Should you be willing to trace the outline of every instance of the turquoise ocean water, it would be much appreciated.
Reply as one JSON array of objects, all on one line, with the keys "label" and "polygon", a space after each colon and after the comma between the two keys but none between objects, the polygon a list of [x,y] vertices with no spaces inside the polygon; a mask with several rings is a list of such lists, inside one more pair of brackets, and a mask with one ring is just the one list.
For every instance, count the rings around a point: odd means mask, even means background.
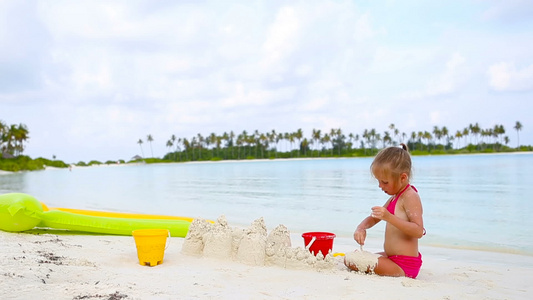
[{"label": "turquoise ocean water", "polygon": [[[247,226],[255,219],[263,217],[268,228],[272,229],[279,224],[285,224],[292,232],[331,231],[342,237],[350,237],[358,223],[369,214],[371,206],[384,204],[387,198],[370,174],[369,168],[372,158],[250,161],[114,166],[65,169],[15,173],[0,176],[0,193],[19,192],[30,194],[51,207],[59,207],[187,216],[215,219],[224,214],[232,226]],[[419,190],[424,210],[424,219],[427,235],[421,239],[421,245],[467,248],[519,253],[533,255],[533,206],[529,204],[530,172],[533,168],[533,153],[517,154],[431,156],[413,156],[414,176],[411,182]],[[369,232],[369,237],[382,238],[385,224],[379,224]]]}]

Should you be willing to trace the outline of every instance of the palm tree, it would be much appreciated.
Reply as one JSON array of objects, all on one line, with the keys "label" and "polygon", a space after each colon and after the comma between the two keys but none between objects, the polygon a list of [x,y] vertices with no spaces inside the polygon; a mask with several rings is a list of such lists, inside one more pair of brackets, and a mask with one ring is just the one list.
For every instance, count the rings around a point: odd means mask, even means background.
[{"label": "palm tree", "polygon": [[15,151],[16,149],[15,145],[16,143],[16,139],[15,139],[17,128],[14,124],[10,126],[7,132],[6,138],[7,144],[7,151],[9,154],[16,155]]},{"label": "palm tree", "polygon": [[255,156],[257,159],[258,155],[258,152],[260,144],[260,135],[258,130],[256,129],[254,132],[253,139],[253,143],[255,143],[256,147],[255,152],[256,152]]},{"label": "palm tree", "polygon": [[216,146],[212,148],[212,153],[211,157],[213,158],[215,155],[215,148],[218,148],[217,143],[217,135],[215,133],[211,133],[207,139],[206,138],[206,142],[207,142],[212,145],[214,145]]},{"label": "palm tree", "polygon": [[5,151],[6,146],[4,144],[6,140],[6,131],[7,125],[0,120],[0,157],[2,156]]},{"label": "palm tree", "polygon": [[201,160],[202,160],[202,152],[203,146],[205,142],[205,138],[199,133],[198,132],[197,137],[198,155],[198,159]]},{"label": "palm tree", "polygon": [[516,123],[514,127],[514,128],[517,132],[517,149],[519,149],[519,132],[522,128],[523,127],[521,123],[518,121],[516,121]]},{"label": "palm tree", "polygon": [[188,154],[190,148],[191,150],[191,144],[187,138],[183,138],[183,143],[185,155],[185,159],[188,160]]},{"label": "palm tree", "polygon": [[470,124],[470,130],[472,134],[473,134],[476,139],[476,144],[478,143],[478,139],[477,137],[481,130],[477,122],[475,125]]},{"label": "palm tree", "polygon": [[298,149],[299,147],[298,154],[298,158],[300,155],[301,144],[301,140],[303,137],[303,132],[301,128],[297,130],[294,135],[295,135],[295,137],[298,141]]},{"label": "palm tree", "polygon": [[[255,134],[251,134],[246,137],[246,141],[249,146],[250,150],[250,156],[254,157],[253,156],[252,153],[254,146],[253,146],[256,142]],[[256,158],[257,156],[257,147],[255,148],[256,152]]]},{"label": "palm tree", "polygon": [[342,133],[342,129],[340,128],[339,128],[335,131],[336,135],[336,139],[338,147],[338,152],[339,156],[341,155],[341,151],[343,146],[345,143],[345,137]]},{"label": "palm tree", "polygon": [[446,148],[450,143],[450,138],[448,130],[446,126],[444,126],[441,128],[441,132],[442,136],[446,139],[446,144],[444,148],[446,149]]},{"label": "palm tree", "polygon": [[5,142],[4,140],[7,127],[7,126],[1,119],[0,121],[0,153],[3,152],[4,148],[3,143]]},{"label": "palm tree", "polygon": [[423,139],[424,137],[427,141],[428,151],[430,150],[430,142],[433,138],[430,132],[426,131],[423,134]]},{"label": "palm tree", "polygon": [[463,137],[463,135],[461,131],[457,130],[455,134],[455,139],[456,137],[458,141],[458,145],[457,148],[460,148],[459,143],[460,143],[459,139]]},{"label": "palm tree", "polygon": [[486,144],[485,139],[485,137],[491,137],[492,135],[492,129],[484,130],[486,129],[480,129],[480,139],[478,143],[480,149],[485,149]]},{"label": "palm tree", "polygon": [[191,139],[190,143],[192,155],[192,159],[194,162],[195,158],[195,149],[197,144],[197,140],[196,137],[193,136]]},{"label": "palm tree", "polygon": [[222,142],[223,140],[225,143],[225,150],[224,159],[227,159],[228,157],[228,151],[232,144],[230,144],[229,135],[227,132],[224,132],[222,136],[220,137]]},{"label": "palm tree", "polygon": [[375,133],[374,135],[374,147],[377,151],[377,147],[375,145],[377,145],[378,142],[382,141],[382,138],[380,133]]},{"label": "palm tree", "polygon": [[381,140],[381,136],[378,134],[374,128],[373,128],[368,132],[369,136],[371,148],[372,150],[376,149],[376,146],[377,142]]},{"label": "palm tree", "polygon": [[168,151],[170,152],[173,145],[173,143],[171,139],[169,139],[166,144],[166,146],[169,150]]},{"label": "palm tree", "polygon": [[148,134],[147,139],[147,140],[150,144],[151,154],[152,154],[152,158],[154,157],[153,153],[152,144],[153,138],[151,134]]},{"label": "palm tree", "polygon": [[496,139],[500,139],[500,144],[503,144],[503,136],[505,133],[505,129],[503,125],[495,125],[494,129],[493,130],[494,134]]},{"label": "palm tree", "polygon": [[336,129],[332,129],[334,128],[330,129],[330,135],[329,133],[330,138],[330,142],[332,147],[332,154],[333,152],[334,144],[335,138],[336,140],[337,133]]},{"label": "palm tree", "polygon": [[242,134],[237,135],[236,144],[238,148],[238,159],[240,159],[240,157],[241,149],[243,145],[243,141]]},{"label": "palm tree", "polygon": [[[389,128],[394,135],[395,132],[395,124],[391,123],[389,126]],[[390,141],[391,146],[395,141],[392,138],[391,136]]]},{"label": "palm tree", "polygon": [[465,139],[465,148],[467,145],[467,138],[469,135],[469,130],[468,128],[464,128],[462,134]]},{"label": "palm tree", "polygon": [[[280,144],[279,143],[280,140],[281,142],[284,138],[283,132],[282,134],[281,132],[277,134],[276,141],[276,145]],[[278,147],[280,147],[280,151],[282,150],[281,146]]]},{"label": "palm tree", "polygon": [[178,157],[181,162],[181,156],[182,152],[181,149],[180,144],[183,144],[183,142],[182,138],[178,138],[177,141],[177,143],[175,143],[175,151],[178,152],[179,157]]},{"label": "palm tree", "polygon": [[287,142],[289,142],[290,138],[290,134],[288,132],[284,132],[286,133],[283,133],[282,139],[285,140],[285,146],[286,152],[287,150],[290,154],[292,149],[289,149],[291,148],[287,146]]},{"label": "palm tree", "polygon": [[265,158],[264,155],[264,149],[267,148],[268,150],[269,142],[269,138],[263,133],[262,132],[259,136],[258,140],[261,147],[261,158]]},{"label": "palm tree", "polygon": [[291,133],[288,134],[288,139],[290,143],[290,148],[291,158],[292,156],[292,150],[294,149],[293,144],[295,141],[295,134]]},{"label": "palm tree", "polygon": [[385,148],[387,144],[391,145],[392,143],[392,139],[388,131],[386,131],[384,132],[383,143],[383,147]]},{"label": "palm tree", "polygon": [[411,136],[410,138],[412,142],[413,146],[413,150],[416,150],[416,145],[417,133],[414,131],[411,132]]},{"label": "palm tree", "polygon": [[222,143],[223,137],[224,136],[216,136],[216,146],[219,156],[220,154],[220,147]]},{"label": "palm tree", "polygon": [[305,137],[301,143],[301,149],[302,147],[304,151],[303,155],[306,156],[306,152],[309,144],[309,140],[308,142],[307,138],[306,139]]},{"label": "palm tree", "polygon": [[352,150],[354,138],[354,134],[353,133],[349,133],[348,136],[349,142],[348,146],[348,150]]},{"label": "palm tree", "polygon": [[230,131],[229,138],[229,142],[231,146],[232,154],[232,159],[234,156],[234,145],[235,133],[232,131]]},{"label": "palm tree", "polygon": [[[270,158],[270,150],[275,151],[276,146],[275,146],[275,137],[276,135],[274,130],[271,131],[273,132],[268,132],[265,134],[266,138],[267,152],[267,158]],[[273,144],[274,144],[274,146],[271,147],[269,146]]]},{"label": "palm tree", "polygon": [[140,145],[142,157],[144,158],[144,154],[142,146],[143,142],[142,139],[139,139],[137,143]]},{"label": "palm tree", "polygon": [[277,155],[278,139],[278,135],[273,128],[271,132],[268,136],[270,145],[271,144],[275,144],[274,145],[271,150],[275,151],[275,156],[277,159]]},{"label": "palm tree", "polygon": [[438,126],[434,126],[433,133],[435,137],[436,141],[435,143],[436,145],[440,141],[442,137],[442,133],[440,129],[439,130]]},{"label": "palm tree", "polygon": [[177,149],[178,145],[177,144],[179,143],[176,143],[177,138],[176,137],[174,134],[172,134],[170,140],[174,146],[175,144]]},{"label": "palm tree", "polygon": [[246,159],[246,148],[247,138],[248,134],[246,130],[242,130],[244,131],[238,136],[238,140],[237,145],[240,145],[243,149],[244,147],[244,156]]},{"label": "palm tree", "polygon": [[315,146],[315,150],[319,149],[318,148],[317,145],[319,142],[321,138],[321,130],[312,129],[312,138],[314,142]]},{"label": "palm tree", "polygon": [[[400,133],[399,129],[395,128],[394,131],[394,135],[396,139],[399,139],[400,135]],[[395,141],[399,144],[404,141],[403,140],[403,139],[399,141]]]},{"label": "palm tree", "polygon": [[[331,138],[329,134],[327,132],[322,138],[322,140],[321,138],[322,143],[326,144],[331,142]],[[331,147],[331,156],[333,156],[333,147]]]},{"label": "palm tree", "polygon": [[10,126],[10,130],[8,132],[8,140],[10,140],[14,143],[12,145],[8,145],[11,149],[10,153],[15,155],[16,156],[20,155],[24,150],[24,146],[23,144],[28,138],[28,130],[25,124],[19,124],[18,126],[16,125],[12,125]]}]

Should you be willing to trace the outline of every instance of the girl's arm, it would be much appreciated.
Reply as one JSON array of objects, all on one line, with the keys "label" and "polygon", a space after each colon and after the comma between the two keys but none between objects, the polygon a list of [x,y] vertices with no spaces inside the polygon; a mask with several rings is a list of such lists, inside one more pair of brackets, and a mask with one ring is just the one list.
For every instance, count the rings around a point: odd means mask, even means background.
[{"label": "girl's arm", "polygon": [[368,229],[372,227],[380,221],[380,220],[375,218],[371,216],[369,216],[363,220],[357,227],[354,233],[354,238],[357,243],[363,246],[366,238],[366,229]]},{"label": "girl's arm", "polygon": [[[363,245],[366,239],[366,229],[372,228],[375,225],[381,221],[381,219],[376,217],[372,214],[364,219],[357,227],[354,233],[354,238],[358,244]],[[391,196],[381,208],[385,210],[386,212],[386,207],[393,198]]]}]

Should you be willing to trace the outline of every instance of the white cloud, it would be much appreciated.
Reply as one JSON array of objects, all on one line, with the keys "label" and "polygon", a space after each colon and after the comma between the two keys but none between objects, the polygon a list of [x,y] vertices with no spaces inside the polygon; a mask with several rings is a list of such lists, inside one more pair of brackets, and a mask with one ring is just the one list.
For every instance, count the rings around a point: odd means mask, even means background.
[{"label": "white cloud", "polygon": [[489,8],[483,12],[482,17],[486,20],[499,20],[507,22],[516,22],[522,20],[530,20],[531,16],[533,13],[533,3],[529,0],[494,0],[490,1],[485,1],[490,3]]},{"label": "white cloud", "polygon": [[442,119],[441,116],[441,112],[439,111],[433,111],[431,112],[430,113],[430,122],[433,124],[440,124]]},{"label": "white cloud", "polygon": [[263,47],[264,54],[265,56],[263,64],[264,67],[268,67],[279,63],[295,49],[297,41],[300,24],[298,17],[294,8],[292,7],[281,7],[277,13],[275,21],[271,25]]},{"label": "white cloud", "polygon": [[417,68],[422,65],[427,65],[432,58],[435,50],[436,49],[420,47],[401,47],[397,46],[393,47],[378,46],[375,50],[370,70],[377,73],[387,73],[400,71],[404,72],[410,69]]},{"label": "white cloud", "polygon": [[371,17],[370,13],[365,13],[357,19],[355,26],[354,33],[354,39],[358,42],[362,42],[372,38],[379,34],[387,32],[383,29],[377,30],[372,26]]},{"label": "white cloud", "polygon": [[80,92],[84,94],[94,91],[102,91],[109,90],[112,86],[111,72],[109,66],[105,64],[99,65],[90,65],[86,64],[75,69],[72,74],[72,80],[73,84],[77,87]]},{"label": "white cloud", "polygon": [[454,53],[450,59],[446,63],[445,67],[444,72],[434,78],[430,79],[427,86],[426,94],[429,96],[434,96],[451,93],[455,91],[460,83],[461,79],[465,76],[463,66],[466,60],[460,53]]},{"label": "white cloud", "polygon": [[[458,91],[465,83],[471,74],[466,65],[466,58],[458,52],[453,53],[444,65],[442,69],[442,63],[438,61],[439,57],[438,55],[433,57],[427,52],[421,52],[427,54],[427,56],[424,61],[426,65],[422,70],[432,75],[426,80],[423,75],[412,72],[404,76],[413,76],[415,73],[418,77],[413,79],[421,82],[425,81],[426,85],[420,89],[412,90],[411,91],[403,89],[399,97],[404,100],[418,100],[425,99],[429,97],[445,96]],[[409,66],[414,69],[414,63]]]},{"label": "white cloud", "polygon": [[489,83],[490,87],[497,91],[520,91],[533,90],[533,64],[525,67],[521,69],[517,69],[514,63],[508,62],[499,62],[501,63],[494,64],[490,66],[487,73],[489,78]]}]

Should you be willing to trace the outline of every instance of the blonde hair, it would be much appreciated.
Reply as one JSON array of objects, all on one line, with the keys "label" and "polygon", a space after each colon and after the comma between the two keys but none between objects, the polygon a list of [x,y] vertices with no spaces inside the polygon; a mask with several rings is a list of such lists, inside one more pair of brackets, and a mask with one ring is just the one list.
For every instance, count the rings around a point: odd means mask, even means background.
[{"label": "blonde hair", "polygon": [[377,154],[372,163],[370,167],[371,171],[373,171],[375,167],[381,169],[384,173],[389,174],[397,181],[402,173],[406,173],[410,180],[412,173],[412,165],[411,158],[409,154],[409,150],[407,145],[402,143],[399,147],[388,147],[382,150]]}]

